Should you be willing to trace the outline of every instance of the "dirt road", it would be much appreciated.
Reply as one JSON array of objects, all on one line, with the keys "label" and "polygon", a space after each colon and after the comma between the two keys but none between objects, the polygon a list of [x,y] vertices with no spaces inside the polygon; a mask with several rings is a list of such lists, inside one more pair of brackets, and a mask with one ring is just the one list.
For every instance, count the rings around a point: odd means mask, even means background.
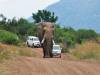
[{"label": "dirt road", "polygon": [[12,59],[14,60],[7,62],[9,63],[4,63],[3,66],[5,66],[6,74],[9,75],[100,75],[100,62],[90,61],[81,61],[69,59],[67,56],[63,55],[61,59],[59,58],[42,58],[42,50],[40,49],[35,49],[34,51],[38,56],[34,58],[28,57],[17,57],[16,59]]}]

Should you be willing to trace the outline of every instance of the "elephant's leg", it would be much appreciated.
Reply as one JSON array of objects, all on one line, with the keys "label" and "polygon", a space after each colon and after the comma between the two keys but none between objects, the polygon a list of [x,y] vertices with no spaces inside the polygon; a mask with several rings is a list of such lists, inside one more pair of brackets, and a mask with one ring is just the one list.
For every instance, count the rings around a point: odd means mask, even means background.
[{"label": "elephant's leg", "polygon": [[50,53],[48,48],[46,48],[44,54],[45,52],[45,57],[49,58],[50,57]]},{"label": "elephant's leg", "polygon": [[51,48],[49,51],[49,52],[51,59],[53,57],[52,50]]},{"label": "elephant's leg", "polygon": [[49,53],[51,58],[53,57],[52,49],[52,45],[49,49]]},{"label": "elephant's leg", "polygon": [[43,50],[44,58],[49,58],[50,56],[49,48],[50,44],[49,46],[48,41],[46,38],[43,43]]},{"label": "elephant's leg", "polygon": [[53,47],[53,42],[51,38],[49,49],[50,56],[52,59],[53,55],[52,51]]},{"label": "elephant's leg", "polygon": [[46,56],[53,58],[51,57],[53,57],[52,50],[52,46],[50,45],[49,44],[46,48],[46,52],[45,50]]},{"label": "elephant's leg", "polygon": [[53,57],[52,50],[53,44],[51,39],[45,39],[44,43],[43,44],[43,48],[44,58],[46,58]]},{"label": "elephant's leg", "polygon": [[52,48],[53,48],[53,44],[52,39],[48,39],[48,42],[46,48],[47,48],[46,51],[47,56],[51,57],[52,58],[53,57]]},{"label": "elephant's leg", "polygon": [[43,56],[45,59],[45,50],[43,46]]},{"label": "elephant's leg", "polygon": [[44,58],[49,58],[50,57],[49,50],[48,51],[47,47],[43,47],[43,53],[44,57],[43,55]]}]

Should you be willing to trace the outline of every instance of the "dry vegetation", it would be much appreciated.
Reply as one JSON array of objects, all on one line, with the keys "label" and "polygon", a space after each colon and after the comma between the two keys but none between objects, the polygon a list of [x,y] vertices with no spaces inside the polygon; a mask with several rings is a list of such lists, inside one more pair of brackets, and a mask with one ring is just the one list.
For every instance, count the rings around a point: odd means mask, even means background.
[{"label": "dry vegetation", "polygon": [[[100,43],[99,43],[96,41],[87,41],[81,44],[76,44],[76,47],[72,49],[69,50],[69,51],[72,56],[71,57],[79,59],[94,59],[92,60],[96,59],[94,60],[100,60]],[[37,50],[33,51],[34,49],[23,46],[21,46],[23,47],[19,46],[18,47],[13,45],[9,45],[1,44],[0,42],[0,62],[1,62],[5,60],[20,56],[23,56],[34,57],[38,55],[34,52],[38,52],[36,51]],[[37,53],[41,54],[43,52],[41,51]],[[98,37],[98,42],[100,40]]]},{"label": "dry vegetation", "polygon": [[[0,44],[0,61],[3,60],[1,61],[7,60],[6,61],[2,63],[0,63],[0,75],[56,75],[54,74],[61,75],[99,75],[100,73],[100,62],[96,61],[97,62],[93,61],[82,61],[84,60],[80,61],[79,59],[79,61],[75,59],[72,59],[75,57],[70,56],[73,58],[69,59],[70,57],[69,55],[63,54],[62,53],[62,58],[56,58],[48,59],[50,58],[44,59],[42,57],[42,50],[43,49],[39,48],[34,49],[25,47],[25,46],[23,47],[10,45]],[[87,42],[86,42],[80,45],[76,45],[76,48],[75,49],[71,49],[70,52],[73,55],[80,59],[100,59],[100,44],[93,41],[89,41]],[[8,60],[6,59],[10,59],[12,60]],[[13,59],[10,58],[15,58]]]},{"label": "dry vegetation", "polygon": [[79,59],[93,59],[100,60],[100,43],[98,43],[95,41],[87,41],[81,44],[82,45],[77,44],[75,48],[70,50],[70,53]]},{"label": "dry vegetation", "polygon": [[5,45],[0,43],[0,62],[4,61],[4,60],[12,58],[18,56],[25,56],[34,57],[35,55],[36,54],[32,51],[33,50],[26,47],[19,47],[11,45]]}]

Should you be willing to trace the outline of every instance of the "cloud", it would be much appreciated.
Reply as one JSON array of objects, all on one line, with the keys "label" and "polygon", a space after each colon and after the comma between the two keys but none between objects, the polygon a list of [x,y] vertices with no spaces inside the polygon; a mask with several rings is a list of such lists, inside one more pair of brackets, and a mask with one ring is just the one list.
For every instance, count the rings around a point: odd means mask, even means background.
[{"label": "cloud", "polygon": [[33,11],[34,13],[37,12],[37,10],[39,10],[40,8],[40,10],[45,8],[49,5],[50,5],[59,1],[60,0],[0,0],[0,13],[4,14],[7,18],[17,17],[18,18],[22,17],[26,18],[32,15]]}]

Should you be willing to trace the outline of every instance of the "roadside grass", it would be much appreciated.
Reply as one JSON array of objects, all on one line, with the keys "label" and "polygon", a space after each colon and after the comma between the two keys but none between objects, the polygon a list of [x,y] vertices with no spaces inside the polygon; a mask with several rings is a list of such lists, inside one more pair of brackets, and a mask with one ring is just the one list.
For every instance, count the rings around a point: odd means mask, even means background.
[{"label": "roadside grass", "polygon": [[4,75],[6,74],[2,74],[4,73],[0,71],[0,75]]},{"label": "roadside grass", "polygon": [[94,41],[88,41],[86,42],[82,43],[84,44],[79,45],[78,43],[74,49],[70,49],[69,52],[78,59],[87,59],[96,60],[100,60],[100,44]]},{"label": "roadside grass", "polygon": [[30,49],[25,47],[19,47],[11,45],[0,44],[0,62],[2,62],[8,59],[10,59],[14,57],[21,56],[35,57],[35,53]]},{"label": "roadside grass", "polygon": [[0,75],[7,75],[7,70],[5,73],[5,69],[7,69],[2,65],[5,65],[0,63]]},{"label": "roadside grass", "polygon": [[7,75],[7,71],[5,71],[5,67],[1,67],[1,64],[0,66],[0,75]]},{"label": "roadside grass", "polygon": [[4,73],[0,71],[0,75],[7,75],[5,74]]}]

